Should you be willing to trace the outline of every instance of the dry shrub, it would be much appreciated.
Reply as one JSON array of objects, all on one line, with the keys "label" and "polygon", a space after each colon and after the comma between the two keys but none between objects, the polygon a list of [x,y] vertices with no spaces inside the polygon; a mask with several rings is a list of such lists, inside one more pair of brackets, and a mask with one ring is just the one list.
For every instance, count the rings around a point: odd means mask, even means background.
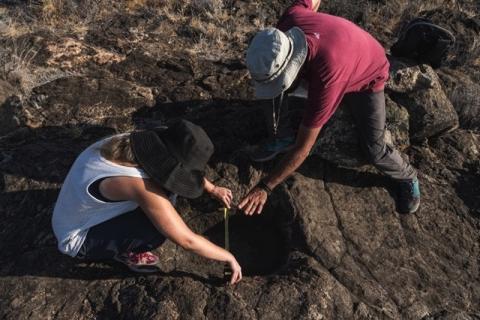
[{"label": "dry shrub", "polygon": [[129,12],[138,10],[144,8],[144,7],[149,5],[149,1],[147,0],[125,0],[125,7],[128,12],[129,10]]},{"label": "dry shrub", "polygon": [[224,1],[220,0],[192,0],[190,5],[191,11],[192,9],[192,14],[198,14],[209,15],[214,16],[221,15],[224,7]]},{"label": "dry shrub", "polygon": [[3,42],[0,52],[0,79],[4,80],[11,84],[21,98],[28,98],[34,88],[55,80],[69,76],[71,74],[56,69],[39,67],[32,63],[36,56],[38,51],[26,41],[17,42],[16,40],[8,40]]},{"label": "dry shrub", "polygon": [[[172,38],[179,50],[188,50],[192,52],[218,58],[223,55],[240,54],[239,47],[243,47],[250,34],[265,25],[265,19],[272,15],[263,9],[270,6],[261,2],[253,5],[260,10],[253,10],[256,17],[237,17],[233,11],[235,0],[191,0],[185,1],[163,0],[124,0],[118,1],[96,0],[30,0],[16,9],[23,18],[23,26],[31,26],[31,31],[35,30],[48,29],[59,36],[66,35],[71,36],[76,34],[80,40],[92,29],[98,28],[113,21],[117,15],[144,15],[156,18],[164,28],[159,30],[165,34],[176,34],[180,37]],[[10,32],[21,29],[16,26],[10,28]]]},{"label": "dry shrub", "polygon": [[195,0],[179,2],[168,0],[164,0],[156,3],[157,14],[177,27],[176,31],[178,35],[186,40],[186,43],[191,43],[184,49],[193,54],[199,54],[208,59],[213,59],[226,58],[243,55],[243,50],[251,33],[258,30],[265,25],[264,20],[267,15],[260,10],[255,12],[256,17],[254,23],[243,21],[239,21],[233,10],[233,0]]},{"label": "dry shrub", "polygon": [[32,47],[28,46],[26,42],[18,43],[14,41],[6,41],[3,45],[0,54],[0,63],[1,67],[0,72],[0,78],[10,83],[14,86],[21,89],[27,86],[25,82],[29,82],[27,75],[30,73],[32,62],[38,52]]},{"label": "dry shrub", "polygon": [[10,15],[10,14],[0,15],[0,36],[3,38],[17,38],[32,31],[29,25],[22,23],[22,18],[17,15],[19,14],[14,14]]},{"label": "dry shrub", "polygon": [[39,0],[31,2],[24,11],[27,15],[32,15],[30,23],[35,23],[37,28],[47,28],[54,29],[55,32],[72,32],[81,35],[88,31],[90,25],[100,20],[111,13],[115,3],[107,0]]}]

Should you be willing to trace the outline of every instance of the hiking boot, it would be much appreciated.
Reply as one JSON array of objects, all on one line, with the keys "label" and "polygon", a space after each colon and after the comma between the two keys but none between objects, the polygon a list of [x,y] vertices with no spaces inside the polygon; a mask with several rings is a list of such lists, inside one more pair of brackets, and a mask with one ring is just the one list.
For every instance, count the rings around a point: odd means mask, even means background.
[{"label": "hiking boot", "polygon": [[398,199],[397,208],[400,213],[413,213],[417,211],[419,207],[420,203],[420,193],[419,182],[417,178],[413,180],[409,181],[403,181],[399,182],[398,189]]},{"label": "hiking boot", "polygon": [[144,273],[152,273],[160,271],[158,266],[159,260],[158,256],[149,251],[145,252],[137,253],[132,252],[115,256],[113,259],[125,265],[131,270],[135,272]]},{"label": "hiking boot", "polygon": [[277,138],[265,144],[257,146],[253,152],[250,155],[251,160],[257,162],[263,162],[268,161],[272,159],[276,156],[281,153],[286,152],[293,148],[295,141],[295,136],[287,136],[289,137]]}]

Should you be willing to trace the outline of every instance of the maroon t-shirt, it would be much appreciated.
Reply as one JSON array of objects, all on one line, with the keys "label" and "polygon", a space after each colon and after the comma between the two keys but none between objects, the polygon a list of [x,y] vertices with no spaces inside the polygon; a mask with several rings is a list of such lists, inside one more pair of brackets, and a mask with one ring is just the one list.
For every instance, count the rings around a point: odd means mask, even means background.
[{"label": "maroon t-shirt", "polygon": [[386,57],[384,48],[368,33],[350,21],[339,17],[312,11],[312,0],[297,0],[286,11],[280,19],[277,27],[284,32],[295,26],[303,30],[306,36],[308,48],[308,54],[299,76],[308,82],[308,101],[302,122],[305,127],[312,128],[322,127],[329,119],[335,111],[346,93],[365,91],[377,92],[383,90],[385,82],[388,78],[389,63]]}]

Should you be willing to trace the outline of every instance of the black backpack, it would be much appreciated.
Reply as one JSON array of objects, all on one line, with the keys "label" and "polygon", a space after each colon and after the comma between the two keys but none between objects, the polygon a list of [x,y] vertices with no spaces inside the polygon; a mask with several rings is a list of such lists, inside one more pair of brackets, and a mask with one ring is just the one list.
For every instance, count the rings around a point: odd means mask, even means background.
[{"label": "black backpack", "polygon": [[420,63],[425,63],[430,65],[434,68],[439,68],[447,56],[449,51],[455,45],[455,36],[448,30],[432,23],[429,19],[418,18],[411,21],[405,26],[401,30],[398,41],[392,46],[391,51],[392,55],[398,57],[404,57],[413,59]]}]

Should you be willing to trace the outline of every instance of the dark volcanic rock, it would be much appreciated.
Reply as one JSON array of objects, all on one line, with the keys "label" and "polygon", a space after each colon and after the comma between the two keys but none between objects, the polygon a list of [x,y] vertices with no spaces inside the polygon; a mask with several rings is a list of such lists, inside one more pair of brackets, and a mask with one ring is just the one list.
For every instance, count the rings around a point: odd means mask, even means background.
[{"label": "dark volcanic rock", "polygon": [[20,127],[37,128],[41,126],[57,126],[68,124],[104,125],[123,130],[131,128],[130,114],[141,107],[152,106],[155,102],[151,89],[123,80],[108,78],[69,77],[51,82],[36,88],[29,100],[10,99],[5,103],[6,107],[0,110],[0,116],[3,120],[5,125],[0,129],[0,133],[4,133]]},{"label": "dark volcanic rock", "polygon": [[13,95],[14,95],[15,91],[15,90],[8,82],[1,80],[0,81],[0,105],[3,105],[7,99]]},{"label": "dark volcanic rock", "polygon": [[[343,166],[355,167],[368,163],[361,149],[359,135],[352,118],[347,107],[342,104],[334,115],[329,121],[322,131],[314,148],[312,153],[320,156],[321,158]],[[406,109],[395,103],[386,95],[387,129],[385,135],[385,141],[399,149],[402,150],[408,147],[410,143],[409,138],[409,115]]]},{"label": "dark volcanic rock", "polygon": [[390,79],[387,84],[387,89],[392,92],[391,96],[394,101],[403,106],[409,111],[410,117],[410,139],[418,141],[450,131],[458,127],[458,116],[449,99],[443,90],[439,77],[431,67],[427,65],[415,65],[413,62],[391,59],[391,74]]},{"label": "dark volcanic rock", "polygon": [[2,113],[0,120],[0,136],[8,133],[17,128],[21,121],[18,117],[21,117],[21,102],[19,97],[15,95],[15,90],[8,82],[0,80],[0,109]]},{"label": "dark volcanic rock", "polygon": [[[367,318],[418,319],[438,314],[453,316],[463,313],[473,316],[479,305],[479,263],[478,186],[480,182],[478,166],[479,135],[459,130],[432,141],[432,146],[414,147],[411,155],[420,172],[423,195],[421,210],[416,214],[404,216],[397,215],[391,194],[393,190],[388,181],[370,170],[341,169],[315,156],[310,157],[295,175],[273,193],[263,214],[253,219],[236,214],[231,221],[231,248],[242,264],[247,277],[235,288],[224,287],[221,280],[223,266],[187,253],[168,241],[158,249],[164,274],[135,277],[116,264],[79,262],[58,253],[50,229],[50,216],[58,185],[75,154],[107,132],[86,130],[79,134],[52,128],[23,134],[22,143],[18,144],[19,139],[9,138],[0,150],[18,160],[38,153],[29,166],[47,164],[37,172],[27,166],[8,173],[16,165],[11,160],[3,166],[5,191],[0,198],[5,227],[0,235],[2,261],[9,261],[0,268],[1,316],[8,319],[31,319],[31,306],[35,306],[35,318],[44,318],[53,313],[59,318],[88,318],[92,315],[103,318],[197,318],[201,319],[240,318],[363,319]],[[187,115],[206,128],[221,155],[214,159],[209,174],[216,183],[232,187],[238,200],[271,167],[253,165],[243,154],[234,151],[235,147],[255,142],[250,139],[263,134],[252,121],[257,118],[257,108],[233,104],[223,112],[218,112],[218,105],[206,106],[199,112],[191,110]],[[217,203],[203,196],[195,201],[179,201],[178,210],[192,229],[223,246],[223,222]],[[54,162],[47,154],[58,154],[67,141],[71,141],[66,162]],[[231,134],[215,126],[219,122],[227,124]],[[29,231],[18,236],[18,229]],[[253,130],[237,130],[242,127]]]},{"label": "dark volcanic rock", "polygon": [[[206,260],[185,251],[168,241],[158,248],[163,272],[152,275],[132,274],[116,262],[84,262],[59,254],[51,227],[52,210],[63,180],[76,156],[91,143],[112,133],[167,123],[182,116],[204,127],[214,143],[216,152],[206,173],[215,183],[233,189],[236,203],[279,162],[251,163],[245,152],[268,136],[262,109],[268,102],[250,100],[252,92],[243,62],[244,43],[240,44],[234,59],[214,61],[176,51],[192,45],[192,39],[147,32],[175,22],[164,13],[156,16],[150,7],[133,14],[110,16],[73,42],[84,47],[78,54],[63,55],[59,64],[77,66],[74,61],[85,60],[80,69],[86,74],[57,80],[35,88],[31,97],[17,98],[10,93],[18,89],[0,85],[0,189],[0,319],[320,319],[421,319],[425,320],[480,319],[480,136],[475,122],[478,114],[468,113],[462,99],[453,99],[462,87],[475,88],[475,70],[440,70],[444,90],[431,68],[394,62],[387,100],[387,125],[394,144],[405,151],[419,172],[422,197],[419,212],[400,216],[395,210],[395,185],[370,167],[346,168],[336,164],[363,164],[355,129],[348,113],[342,107],[322,133],[320,155],[312,155],[292,176],[274,190],[261,216],[247,217],[232,209],[230,246],[244,268],[245,278],[235,287],[224,285],[223,264]],[[191,228],[219,245],[224,246],[223,220],[219,204],[206,196],[193,200],[179,199],[177,210]],[[223,1],[228,10],[237,20],[259,25],[262,14],[270,25],[289,1],[265,3],[258,1]],[[443,18],[458,31],[467,30],[460,45],[474,44],[474,17],[456,22],[457,13],[447,3],[436,19]],[[390,7],[397,18],[397,6],[404,8],[408,1],[363,1],[357,8],[374,8],[356,19],[363,20],[374,14],[378,5]],[[97,45],[122,58],[95,65],[84,54],[96,55]],[[447,92],[461,118],[462,129],[446,133],[457,125],[457,117],[443,90]],[[330,1],[331,6],[347,11],[353,4],[347,1]],[[51,58],[43,47],[35,63]],[[215,19],[207,14],[190,19],[192,23],[207,23],[196,18]],[[391,22],[383,17],[376,27],[381,28]],[[464,10],[471,0],[455,2]],[[61,44],[64,39],[59,33],[52,41]],[[472,63],[478,58],[471,54],[464,58]],[[174,10],[182,10],[182,3],[177,3]],[[167,47],[171,42],[181,48]]]},{"label": "dark volcanic rock", "polygon": [[480,129],[480,84],[474,81],[467,75],[460,71],[448,69],[439,70],[439,75],[443,82],[445,90],[448,96],[459,116],[461,126],[468,129]]},{"label": "dark volcanic rock", "polygon": [[6,99],[0,107],[0,136],[8,134],[22,126],[28,121],[30,114],[25,112],[23,103],[19,96],[11,96]]}]

